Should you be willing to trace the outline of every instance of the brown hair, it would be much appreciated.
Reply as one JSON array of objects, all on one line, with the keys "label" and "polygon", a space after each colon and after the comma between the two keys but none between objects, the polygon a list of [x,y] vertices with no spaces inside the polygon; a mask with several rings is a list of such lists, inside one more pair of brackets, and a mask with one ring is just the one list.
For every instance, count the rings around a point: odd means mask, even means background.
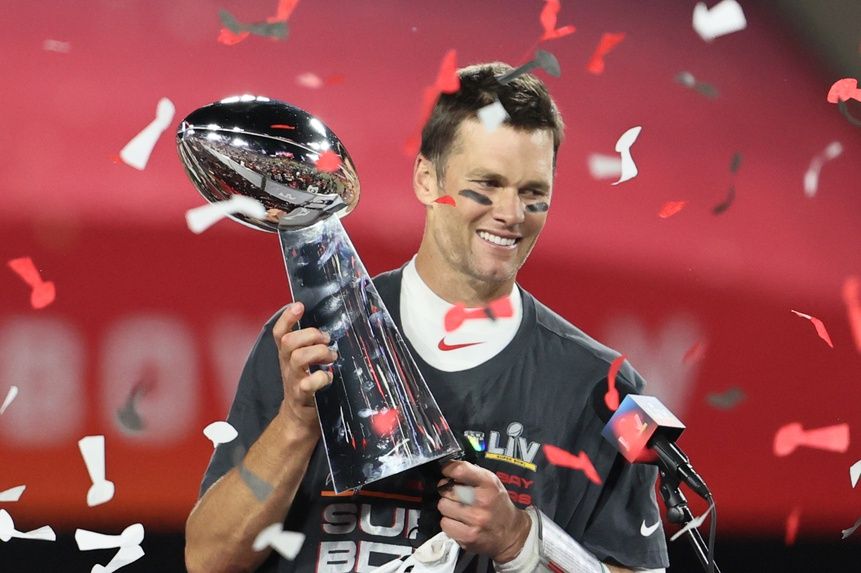
[{"label": "brown hair", "polygon": [[499,100],[510,117],[504,122],[514,128],[526,130],[548,129],[553,133],[554,149],[554,167],[558,148],[564,136],[564,124],[560,113],[543,82],[532,74],[522,74],[504,85],[496,79],[511,70],[512,66],[499,62],[472,65],[458,70],[460,89],[452,94],[442,93],[437,101],[428,120],[422,130],[421,154],[431,161],[436,167],[438,178],[442,178],[446,161],[457,136],[459,126],[465,119],[476,118],[478,110]]}]

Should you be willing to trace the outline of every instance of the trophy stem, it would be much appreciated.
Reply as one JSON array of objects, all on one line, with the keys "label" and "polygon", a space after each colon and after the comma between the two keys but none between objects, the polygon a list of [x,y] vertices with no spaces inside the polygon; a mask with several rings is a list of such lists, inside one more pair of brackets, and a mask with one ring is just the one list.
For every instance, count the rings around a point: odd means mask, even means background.
[{"label": "trophy stem", "polygon": [[332,384],[315,395],[322,434],[335,492],[350,490],[437,459],[461,453],[461,448],[425,382],[338,217],[331,216],[308,227],[300,228],[281,226],[278,231],[293,300],[304,303],[303,325],[316,327],[329,333],[339,359],[331,366],[334,375]]}]

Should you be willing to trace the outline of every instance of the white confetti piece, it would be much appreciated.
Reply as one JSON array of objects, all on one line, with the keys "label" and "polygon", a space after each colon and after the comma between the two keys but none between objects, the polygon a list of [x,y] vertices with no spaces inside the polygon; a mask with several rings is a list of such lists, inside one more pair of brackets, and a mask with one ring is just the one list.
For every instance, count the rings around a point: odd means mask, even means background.
[{"label": "white confetti piece", "polygon": [[10,514],[5,510],[0,510],[0,541],[7,542],[13,538],[38,540],[49,541],[56,541],[56,534],[50,526],[44,526],[28,532],[21,532],[16,530]]},{"label": "white confetti piece", "polygon": [[132,546],[130,547],[121,547],[108,564],[104,566],[97,564],[91,569],[91,573],[111,573],[143,557],[145,553],[140,546]]},{"label": "white confetti piece", "polygon": [[723,0],[709,9],[704,2],[698,2],[694,8],[693,17],[693,27],[703,40],[709,42],[718,37],[745,29],[747,24],[743,10],[736,0]]},{"label": "white confetti piece", "polygon": [[861,518],[859,518],[854,524],[853,526],[847,529],[841,531],[842,535],[842,539],[845,539],[854,533],[861,525]]},{"label": "white confetti piece", "polygon": [[674,541],[689,530],[692,529],[697,528],[701,525],[712,510],[715,504],[710,504],[709,508],[700,516],[695,518],[683,527],[672,536],[671,535],[670,541]]},{"label": "white confetti piece", "polygon": [[454,494],[459,502],[468,505],[472,505],[475,501],[475,488],[467,485],[455,484],[453,487]]},{"label": "white confetti piece", "polygon": [[146,166],[154,147],[162,133],[171,125],[175,111],[175,105],[167,98],[162,98],[158,101],[155,119],[123,147],[120,153],[120,157],[125,164],[142,171]]},{"label": "white confetti piece", "polygon": [[193,208],[187,211],[185,215],[188,229],[197,234],[201,233],[220,220],[230,214],[238,213],[246,216],[260,219],[266,216],[266,209],[260,202],[250,197],[239,195],[234,195],[230,199]]},{"label": "white confetti piece", "polygon": [[590,154],[588,158],[588,166],[590,174],[593,179],[601,180],[602,179],[610,179],[620,177],[622,172],[622,162],[620,157],[601,154]]},{"label": "white confetti piece", "polygon": [[0,502],[17,502],[20,498],[26,488],[26,485],[20,485],[0,492]]},{"label": "white confetti piece", "polygon": [[13,385],[8,391],[3,403],[0,407],[0,415],[2,415],[18,394],[19,390],[17,386]]},{"label": "white confetti piece", "polygon": [[502,103],[498,100],[497,100],[492,103],[479,109],[477,112],[478,117],[487,132],[494,132],[509,116]]},{"label": "white confetti piece", "polygon": [[297,76],[296,77],[296,83],[301,86],[311,89],[321,89],[324,85],[324,80],[312,72],[306,72]]},{"label": "white confetti piece", "polygon": [[76,529],[75,534],[75,540],[79,550],[83,551],[124,547],[133,547],[141,544],[144,538],[144,526],[140,523],[136,523],[126,527],[121,534],[115,535],[106,534],[82,529]]},{"label": "white confetti piece", "polygon": [[630,152],[630,148],[635,142],[642,129],[640,125],[626,131],[618,140],[614,149],[621,155],[621,175],[620,179],[611,185],[616,185],[634,178],[638,174],[638,170]]},{"label": "white confetti piece", "polygon": [[809,167],[804,176],[804,188],[805,196],[809,198],[814,197],[818,189],[818,183],[821,170],[824,164],[842,154],[843,150],[842,144],[838,141],[834,141],[826,147],[824,151],[812,159]]},{"label": "white confetti piece", "polygon": [[67,53],[70,51],[71,47],[70,43],[51,39],[47,39],[43,41],[43,50],[47,51],[51,51],[61,53]]},{"label": "white confetti piece", "polygon": [[213,442],[213,447],[223,443],[227,443],[235,439],[238,435],[238,433],[232,425],[224,421],[216,421],[206,426],[203,431],[204,435]]},{"label": "white confetti piece", "polygon": [[105,479],[105,439],[103,435],[95,436],[87,436],[79,440],[78,444],[88,472],[92,482],[87,494],[87,504],[91,507],[105,503],[111,500],[115,492],[114,483]]},{"label": "white confetti piece", "polygon": [[861,475],[861,460],[856,461],[850,468],[849,473],[850,471],[850,478],[853,489],[857,484]]},{"label": "white confetti piece", "polygon": [[283,557],[288,560],[293,560],[299,552],[305,540],[305,535],[299,532],[287,531],[283,531],[281,523],[275,523],[263,529],[257,536],[253,544],[254,551],[260,551],[270,546]]}]

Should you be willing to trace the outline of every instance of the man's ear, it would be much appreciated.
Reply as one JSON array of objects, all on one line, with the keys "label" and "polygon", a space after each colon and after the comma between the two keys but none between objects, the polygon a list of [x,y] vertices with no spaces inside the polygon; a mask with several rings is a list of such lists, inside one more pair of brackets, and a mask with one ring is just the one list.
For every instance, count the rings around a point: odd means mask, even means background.
[{"label": "man's ear", "polygon": [[418,154],[414,163],[413,181],[414,191],[419,201],[426,206],[430,206],[437,197],[437,176],[435,168],[432,162],[421,154]]}]

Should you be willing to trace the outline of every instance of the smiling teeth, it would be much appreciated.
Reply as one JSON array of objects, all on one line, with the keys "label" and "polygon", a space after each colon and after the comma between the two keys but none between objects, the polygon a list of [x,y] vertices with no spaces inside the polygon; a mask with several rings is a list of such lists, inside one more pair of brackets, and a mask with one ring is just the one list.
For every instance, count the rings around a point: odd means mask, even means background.
[{"label": "smiling teeth", "polygon": [[479,231],[478,234],[481,238],[485,240],[501,246],[512,246],[516,243],[516,239],[510,238],[505,238],[494,235],[483,231]]}]

